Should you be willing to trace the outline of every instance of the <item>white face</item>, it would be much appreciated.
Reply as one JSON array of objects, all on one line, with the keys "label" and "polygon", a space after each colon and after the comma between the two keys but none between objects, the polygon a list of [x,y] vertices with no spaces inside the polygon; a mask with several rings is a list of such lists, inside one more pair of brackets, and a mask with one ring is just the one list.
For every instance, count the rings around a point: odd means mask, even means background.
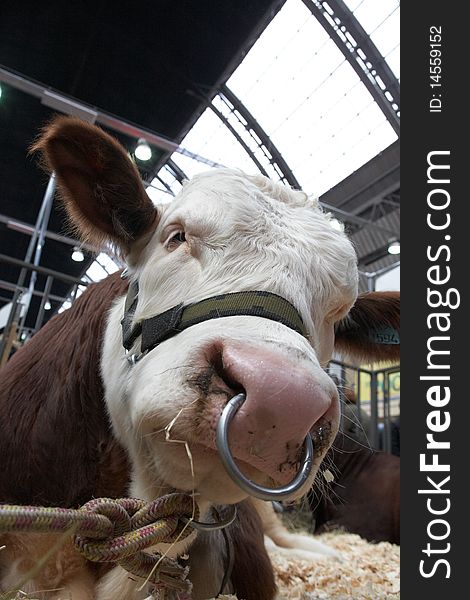
[{"label": "white face", "polygon": [[112,310],[106,332],[102,365],[107,403],[116,433],[130,453],[134,468],[134,493],[150,499],[170,488],[196,492],[202,499],[220,503],[236,502],[247,496],[227,476],[215,449],[215,429],[222,409],[234,394],[243,389],[247,398],[229,426],[229,443],[240,470],[259,484],[275,487],[294,479],[304,438],[311,430],[316,447],[315,464],[305,492],[337,430],[339,414],[336,387],[321,367],[330,359],[334,341],[334,323],[348,311],[357,294],[357,272],[355,252],[344,235],[331,227],[328,217],[302,194],[272,183],[228,170],[213,170],[190,181],[171,205],[164,207],[153,237],[137,258],[131,255],[133,276],[139,283],[139,301],[135,316],[137,321],[154,316],[182,302],[189,303],[224,293],[254,290],[274,292],[291,302],[299,312],[309,333],[308,339],[279,323],[258,317],[236,316],[210,320],[194,326],[163,342],[131,368],[127,363],[122,345],[120,324],[124,301],[120,300]]}]

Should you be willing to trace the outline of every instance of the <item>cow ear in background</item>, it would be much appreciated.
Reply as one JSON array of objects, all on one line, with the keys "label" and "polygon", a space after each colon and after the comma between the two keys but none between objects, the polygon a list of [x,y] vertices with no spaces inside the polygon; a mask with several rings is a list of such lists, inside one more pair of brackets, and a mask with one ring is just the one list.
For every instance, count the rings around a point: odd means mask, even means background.
[{"label": "cow ear in background", "polygon": [[106,241],[111,241],[126,255],[133,244],[148,232],[153,229],[157,221],[157,210],[147,195],[137,168],[128,156],[126,151],[116,140],[99,128],[77,118],[60,116],[56,118],[46,126],[30,150],[41,153],[44,164],[47,169],[55,172],[59,189],[63,198],[68,215],[81,238],[99,247]]},{"label": "cow ear in background", "polygon": [[351,358],[365,362],[382,361],[399,361],[400,355],[400,341],[399,337],[400,319],[400,292],[370,292],[359,296],[347,316],[337,323],[335,334],[335,351],[346,358]]}]

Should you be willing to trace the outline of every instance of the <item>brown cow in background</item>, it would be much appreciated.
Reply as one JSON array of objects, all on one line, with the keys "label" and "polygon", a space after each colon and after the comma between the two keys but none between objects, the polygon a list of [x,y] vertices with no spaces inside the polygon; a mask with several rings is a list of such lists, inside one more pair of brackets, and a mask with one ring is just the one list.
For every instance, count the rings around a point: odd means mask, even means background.
[{"label": "brown cow in background", "polygon": [[310,492],[309,500],[315,519],[315,534],[333,529],[340,528],[374,542],[385,541],[400,544],[400,458],[391,454],[371,449],[341,430],[337,436],[325,459],[325,464],[335,476],[334,481],[329,484],[328,488],[320,493]]}]

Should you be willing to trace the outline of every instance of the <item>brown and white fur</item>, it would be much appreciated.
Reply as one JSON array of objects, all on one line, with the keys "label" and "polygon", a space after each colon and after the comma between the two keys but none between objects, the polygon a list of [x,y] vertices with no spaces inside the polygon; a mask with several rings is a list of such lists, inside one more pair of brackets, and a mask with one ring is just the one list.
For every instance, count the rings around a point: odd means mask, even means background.
[{"label": "brown and white fur", "polygon": [[[307,492],[338,427],[339,415],[337,389],[323,369],[336,345],[377,359],[397,350],[377,347],[368,338],[368,330],[397,325],[396,300],[377,293],[358,299],[356,256],[347,236],[331,227],[329,216],[303,194],[261,177],[226,169],[215,169],[192,179],[169,206],[154,206],[147,196],[136,168],[120,145],[103,131],[73,118],[61,117],[47,126],[35,146],[56,178],[72,223],[89,243],[112,242],[128,263],[130,280],[139,282],[139,298],[134,321],[139,322],[182,302],[189,303],[222,293],[256,290],[278,293],[294,305],[305,323],[308,339],[282,324],[259,317],[233,316],[200,323],[163,342],[131,368],[122,345],[120,322],[123,314],[126,283],[115,276],[89,289],[68,312],[55,318],[12,359],[1,375],[0,424],[3,432],[0,451],[6,465],[0,477],[0,501],[77,507],[92,497],[130,495],[150,500],[174,489],[192,493],[203,516],[213,504],[239,504],[239,519],[228,529],[236,554],[229,590],[248,600],[271,600],[275,593],[273,574],[264,545],[261,520],[245,494],[228,476],[220,462],[215,445],[215,427],[226,401],[242,387],[247,398],[230,425],[229,443],[243,473],[260,484],[277,486],[293,479],[303,441],[309,430],[314,437],[320,426],[330,437],[317,447],[311,476],[297,495]],[[83,584],[83,592],[76,592],[73,600],[136,600],[149,594],[142,584],[118,566],[107,572],[84,564],[71,583],[62,582],[67,593]],[[174,544],[171,556],[189,552],[196,600],[218,593],[224,556],[220,533]],[[4,589],[15,563],[10,551],[0,557],[0,589]],[[83,582],[96,581],[93,591]],[[52,591],[44,598],[59,598]]]}]

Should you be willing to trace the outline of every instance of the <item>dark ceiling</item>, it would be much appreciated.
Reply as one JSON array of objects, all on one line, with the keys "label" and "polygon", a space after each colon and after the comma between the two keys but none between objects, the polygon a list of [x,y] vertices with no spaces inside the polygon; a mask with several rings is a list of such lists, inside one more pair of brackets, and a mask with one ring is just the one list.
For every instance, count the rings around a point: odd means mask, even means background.
[{"label": "dark ceiling", "polygon": [[[2,68],[130,122],[179,142],[206,106],[199,99],[203,95],[209,97],[229,76],[284,2],[280,0],[141,0],[138,4],[105,0],[52,0],[36,2],[3,2],[0,6],[0,61]],[[31,236],[12,229],[8,219],[35,225],[48,179],[39,169],[34,158],[28,155],[28,148],[41,127],[55,113],[36,98],[5,83],[1,83],[3,92],[0,102],[0,254],[24,260]],[[47,237],[40,265],[77,277],[82,274],[90,262],[76,263],[71,260],[71,246]],[[12,296],[11,288],[18,280],[21,269],[0,259],[0,309]],[[67,231],[61,211],[54,206],[48,226],[49,231],[65,235]],[[52,294],[64,297],[70,289],[70,283],[54,281]],[[33,328],[39,303],[39,297],[35,297],[26,324]],[[132,152],[136,139],[112,132]],[[35,288],[42,291],[46,278],[40,274]],[[155,153],[153,168],[163,158],[161,151]],[[143,178],[151,174],[142,171]]]}]

